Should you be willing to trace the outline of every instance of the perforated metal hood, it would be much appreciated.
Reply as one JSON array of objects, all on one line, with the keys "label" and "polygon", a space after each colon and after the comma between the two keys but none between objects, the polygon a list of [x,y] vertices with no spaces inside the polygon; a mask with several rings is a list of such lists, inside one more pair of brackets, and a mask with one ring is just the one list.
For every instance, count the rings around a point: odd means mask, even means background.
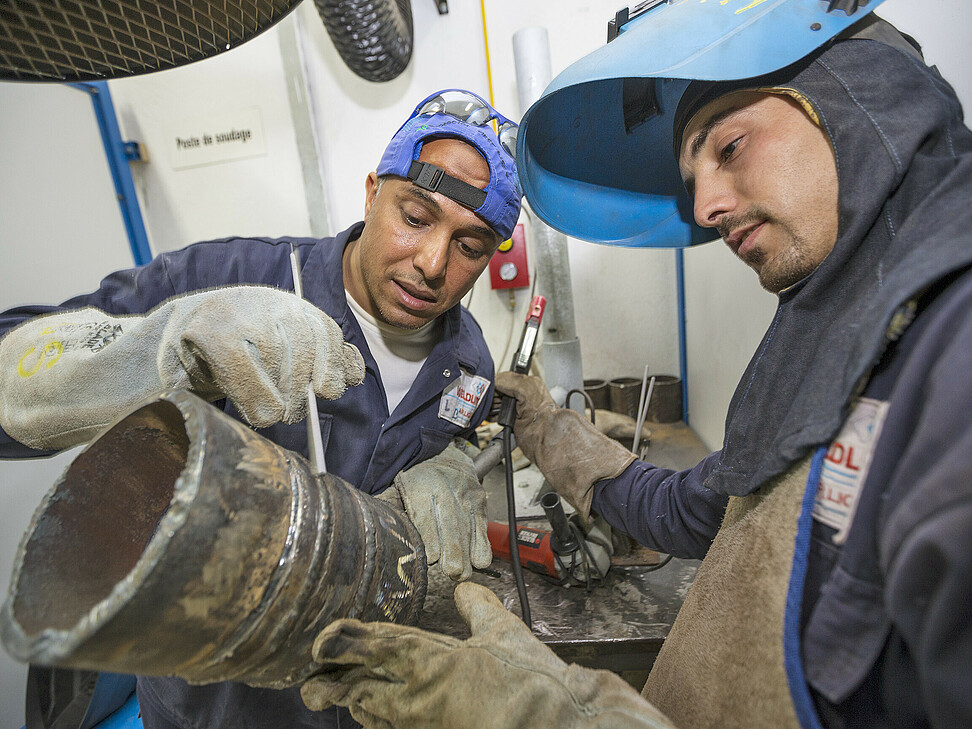
[{"label": "perforated metal hood", "polygon": [[301,0],[160,0],[156,2],[141,0],[21,0],[0,6],[0,79],[18,81],[89,81],[123,77],[172,68],[203,59],[231,49],[265,31],[288,14]]}]

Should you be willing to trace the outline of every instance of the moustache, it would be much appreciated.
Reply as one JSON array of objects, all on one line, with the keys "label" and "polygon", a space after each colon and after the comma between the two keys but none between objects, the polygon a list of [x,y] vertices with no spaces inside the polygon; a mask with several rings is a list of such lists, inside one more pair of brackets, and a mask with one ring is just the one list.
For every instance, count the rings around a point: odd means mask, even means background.
[{"label": "moustache", "polygon": [[748,226],[761,221],[771,222],[772,218],[769,213],[760,207],[755,206],[738,215],[726,215],[720,219],[719,223],[715,227],[721,238],[725,240],[730,236],[733,231],[741,227]]}]

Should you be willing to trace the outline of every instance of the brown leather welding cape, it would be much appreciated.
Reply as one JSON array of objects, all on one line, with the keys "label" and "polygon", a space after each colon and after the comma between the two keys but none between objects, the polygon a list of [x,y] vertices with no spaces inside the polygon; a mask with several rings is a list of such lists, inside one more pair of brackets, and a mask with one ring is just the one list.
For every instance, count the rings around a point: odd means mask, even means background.
[{"label": "brown leather welding cape", "polygon": [[719,727],[727,729],[799,729],[784,670],[784,619],[796,532],[810,469],[809,457],[764,488],[747,496],[730,498],[721,529],[712,544],[650,674],[642,694],[681,729]]}]

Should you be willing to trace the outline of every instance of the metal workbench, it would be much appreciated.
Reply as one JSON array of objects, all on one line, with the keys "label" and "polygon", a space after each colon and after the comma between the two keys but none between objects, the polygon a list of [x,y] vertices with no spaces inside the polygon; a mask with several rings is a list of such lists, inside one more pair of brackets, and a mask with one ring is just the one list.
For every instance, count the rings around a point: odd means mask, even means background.
[{"label": "metal workbench", "polygon": [[[674,559],[656,571],[649,567],[612,567],[604,581],[589,592],[583,587],[562,587],[549,583],[543,576],[524,570],[535,634],[566,661],[619,672],[639,689],[668,633],[696,573],[699,561]],[[685,468],[694,465],[709,452],[690,428],[680,422],[668,424],[650,423],[651,438],[645,460],[667,468]],[[459,638],[468,638],[469,632],[456,610],[452,595],[454,586],[436,567],[429,570],[429,592],[419,626]],[[494,559],[489,573],[475,573],[472,580],[494,591],[507,608],[518,614],[520,610],[512,569],[508,563]],[[490,519],[505,522],[505,496],[501,478],[486,478]]]}]

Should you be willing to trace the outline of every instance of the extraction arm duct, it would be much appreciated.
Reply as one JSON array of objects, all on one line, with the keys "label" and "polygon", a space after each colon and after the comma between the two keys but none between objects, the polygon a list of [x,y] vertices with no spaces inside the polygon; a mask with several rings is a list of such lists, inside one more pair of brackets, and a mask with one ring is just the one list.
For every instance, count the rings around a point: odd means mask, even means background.
[{"label": "extraction arm duct", "polygon": [[[20,0],[0,6],[0,80],[61,82],[94,81],[127,77],[181,66],[225,52],[249,40],[276,24],[297,6],[300,0],[75,0],[68,2],[50,2],[42,0]],[[321,18],[341,57],[353,72],[370,81],[388,81],[401,74],[410,60],[413,42],[410,0],[314,0]]]}]

